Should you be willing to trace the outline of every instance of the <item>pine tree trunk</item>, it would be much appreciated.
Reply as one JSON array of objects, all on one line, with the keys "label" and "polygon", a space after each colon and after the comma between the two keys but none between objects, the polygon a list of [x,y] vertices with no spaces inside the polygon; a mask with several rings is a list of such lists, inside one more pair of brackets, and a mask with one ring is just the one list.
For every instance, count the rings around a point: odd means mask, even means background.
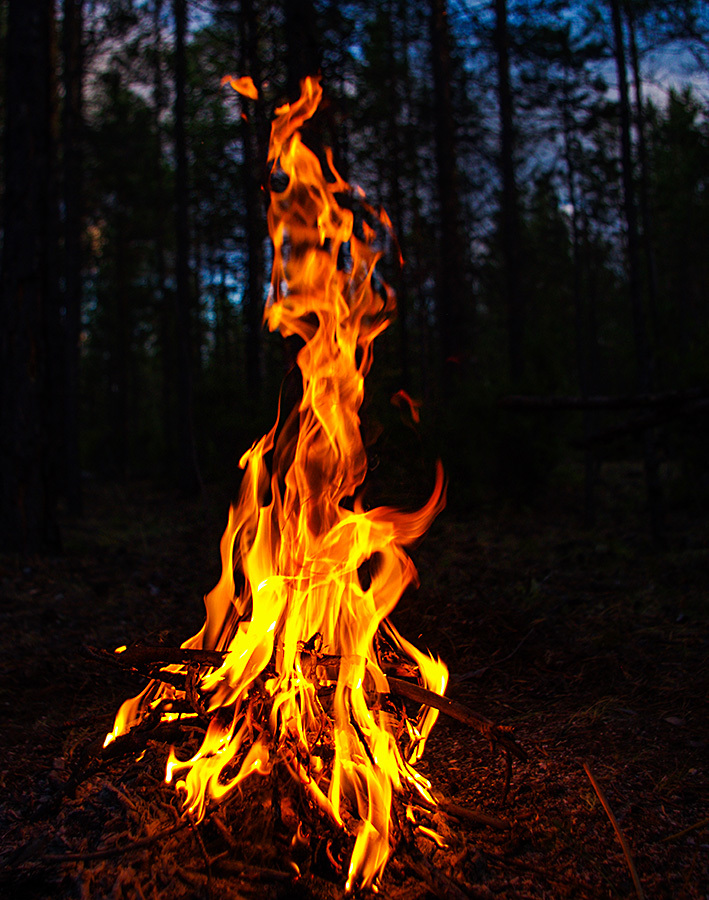
[{"label": "pine tree trunk", "polygon": [[176,393],[178,426],[178,477],[180,489],[185,496],[193,496],[199,493],[202,484],[197,462],[193,418],[192,348],[190,318],[190,273],[189,196],[185,117],[186,103],[186,53],[185,46],[187,19],[187,0],[173,0],[173,12],[175,23],[175,152],[176,162],[175,185],[176,219],[176,269],[175,318],[177,349]]},{"label": "pine tree trunk", "polygon": [[52,211],[52,66],[53,4],[50,0],[10,0],[8,13],[6,93],[5,172],[5,220],[2,268],[0,272],[0,547],[27,554],[57,549],[59,539],[54,506],[56,485],[50,482],[55,473],[51,460],[48,400],[48,340],[55,335],[52,304],[57,287],[50,283],[50,263],[54,251],[50,248]]},{"label": "pine tree trunk", "polygon": [[63,405],[64,493],[68,512],[76,515],[82,512],[82,493],[79,442],[79,375],[80,365],[79,346],[81,322],[82,282],[82,176],[83,72],[84,64],[83,41],[83,0],[64,0],[63,30],[64,82],[63,135],[64,259],[64,401]]},{"label": "pine tree trunk", "polygon": [[[265,211],[263,207],[261,186],[266,157],[265,149],[261,139],[263,124],[258,120],[261,115],[260,105],[254,104],[253,113],[241,122],[244,166],[245,223],[247,247],[247,284],[245,310],[246,377],[251,417],[257,414],[262,391],[262,328],[265,280],[264,269]],[[240,51],[243,71],[249,73],[257,85],[261,82],[257,37],[258,22],[253,0],[241,0]]]},{"label": "pine tree trunk", "polygon": [[[403,24],[404,16],[403,4],[390,2],[387,11],[387,55],[388,65],[386,91],[387,101],[387,113],[386,132],[389,151],[388,155],[387,178],[390,201],[390,212],[403,260],[407,259],[407,252],[405,233],[404,199],[401,181],[401,177],[404,166],[402,138],[397,119],[397,112],[400,107],[400,87],[397,74],[399,58],[406,60],[407,47],[400,56],[394,33],[396,19]],[[403,388],[411,390],[409,320],[409,309],[410,303],[408,279],[402,266],[396,283],[397,295],[397,321],[399,333],[399,360],[401,371]]]},{"label": "pine tree trunk", "polygon": [[[588,318],[583,288],[581,242],[579,219],[579,200],[577,186],[577,173],[573,149],[574,137],[571,103],[564,83],[562,114],[563,141],[567,180],[567,189],[571,210],[572,272],[572,292],[573,298],[578,382],[581,396],[586,399],[592,391],[590,343],[595,339],[595,335],[588,326]],[[596,517],[595,489],[599,467],[595,452],[588,442],[593,432],[593,412],[587,409],[583,413],[583,428],[586,444],[584,452],[585,481],[584,492],[584,521],[587,526],[593,525]]]},{"label": "pine tree trunk", "polygon": [[[618,80],[623,204],[626,229],[628,269],[628,286],[632,311],[637,373],[637,388],[640,393],[649,393],[652,385],[652,361],[648,344],[646,323],[641,290],[638,225],[632,159],[630,107],[620,0],[610,0],[614,39],[614,51]],[[664,545],[665,537],[663,505],[654,435],[651,429],[646,429],[643,438],[644,463],[646,486],[653,542],[658,546]]]},{"label": "pine tree trunk", "polygon": [[155,267],[156,291],[159,298],[159,338],[161,369],[161,411],[165,466],[165,474],[171,484],[176,480],[176,448],[178,432],[173,381],[176,370],[174,347],[174,300],[167,287],[167,271],[166,248],[167,240],[166,225],[169,221],[168,192],[163,170],[163,133],[162,116],[166,106],[166,97],[162,66],[163,59],[162,26],[163,0],[153,0],[153,66],[152,79],[155,138],[154,174],[157,211],[155,219]]},{"label": "pine tree trunk", "polygon": [[468,352],[466,337],[466,308],[469,299],[466,287],[466,254],[461,232],[456,147],[455,120],[452,99],[450,45],[446,0],[431,0],[429,21],[433,72],[435,117],[434,121],[437,188],[440,220],[439,229],[439,266],[437,282],[437,306],[443,368],[447,381],[459,371]]},{"label": "pine tree trunk", "polygon": [[653,242],[652,225],[649,198],[649,171],[645,130],[645,117],[639,59],[635,34],[635,26],[631,3],[625,2],[624,7],[629,36],[629,44],[634,86],[635,104],[635,116],[638,144],[639,181],[638,186],[640,213],[642,228],[642,245],[646,263],[648,304],[651,329],[651,335],[656,341],[658,336],[657,311],[657,268]]},{"label": "pine tree trunk", "polygon": [[510,377],[513,384],[519,383],[524,373],[525,302],[522,267],[521,228],[519,202],[515,171],[514,115],[510,76],[507,0],[494,0],[495,17],[494,41],[497,60],[498,86],[498,103],[500,126],[499,164],[502,184],[501,203],[501,230],[504,273],[504,289],[508,321],[508,340]]},{"label": "pine tree trunk", "polygon": [[[316,75],[320,72],[321,50],[318,40],[316,14],[313,0],[283,0],[286,35],[287,90],[290,101],[296,101],[300,94],[300,84],[305,77]],[[292,335],[283,340],[285,377],[283,386],[281,407],[284,415],[281,421],[286,422],[290,413],[299,405],[302,397],[302,380],[300,371],[297,365],[297,355],[304,342],[298,335]],[[291,247],[292,258],[296,258],[300,250],[294,241]],[[314,127],[312,120],[307,123],[307,132],[312,134]]]},{"label": "pine tree trunk", "polygon": [[110,448],[111,474],[119,483],[125,483],[128,477],[129,463],[128,428],[129,389],[130,347],[130,330],[131,307],[129,294],[127,250],[127,216],[124,206],[119,202],[115,220],[116,232],[114,245],[115,273],[115,298],[113,332],[111,344],[111,395],[113,399],[113,406],[111,410],[111,444]]}]

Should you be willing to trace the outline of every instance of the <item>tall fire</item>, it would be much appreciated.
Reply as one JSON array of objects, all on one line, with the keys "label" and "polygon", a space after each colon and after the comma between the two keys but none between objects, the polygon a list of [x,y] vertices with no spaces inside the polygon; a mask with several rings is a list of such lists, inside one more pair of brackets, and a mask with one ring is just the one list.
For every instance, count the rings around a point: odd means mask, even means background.
[{"label": "tall fire", "polygon": [[[357,496],[368,466],[358,418],[374,340],[388,325],[396,305],[391,290],[373,286],[377,233],[392,227],[385,213],[375,211],[337,173],[329,153],[326,176],[316,155],[302,141],[300,128],[315,112],[323,95],[318,78],[307,78],[298,102],[278,108],[272,125],[269,154],[272,176],[268,224],[275,255],[265,320],[269,328],[304,341],[297,357],[304,387],[298,408],[279,415],[272,429],[246,452],[239,463],[245,470],[238,504],[232,507],[221,543],[222,574],[217,586],[205,597],[206,618],[202,629],[182,645],[185,651],[211,651],[194,661],[169,665],[170,678],[152,680],[142,694],[122,704],[106,745],[151,716],[167,720],[190,716],[208,722],[201,748],[186,761],[170,751],[165,778],[182,794],[185,811],[198,820],[249,776],[267,776],[276,765],[283,766],[313,804],[352,840],[347,885],[375,886],[391,852],[392,796],[434,803],[428,782],[415,768],[438,711],[423,705],[415,716],[388,702],[388,677],[400,675],[440,696],[446,688],[447,668],[406,641],[387,619],[406,587],[418,577],[404,548],[422,535],[444,504],[444,479],[439,466],[431,499],[415,514],[384,507],[365,511]],[[234,89],[254,97],[252,81],[231,79]],[[364,214],[356,216],[337,201],[347,195]]]}]

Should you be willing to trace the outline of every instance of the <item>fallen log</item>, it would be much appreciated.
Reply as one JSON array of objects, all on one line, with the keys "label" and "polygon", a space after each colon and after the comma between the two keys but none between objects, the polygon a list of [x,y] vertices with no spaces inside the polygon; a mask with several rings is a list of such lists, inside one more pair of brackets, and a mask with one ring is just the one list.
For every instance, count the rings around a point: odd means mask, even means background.
[{"label": "fallen log", "polygon": [[709,388],[698,387],[684,390],[629,395],[607,396],[600,395],[584,397],[580,396],[509,395],[500,399],[497,404],[502,408],[512,410],[547,411],[580,410],[622,410],[646,407],[657,408],[679,406],[695,401],[709,398]]},{"label": "fallen log", "polygon": [[673,419],[689,417],[709,411],[709,400],[700,400],[674,409],[658,410],[594,433],[583,439],[571,441],[572,447],[585,448],[610,441],[627,435],[640,434],[647,430],[664,425]]}]

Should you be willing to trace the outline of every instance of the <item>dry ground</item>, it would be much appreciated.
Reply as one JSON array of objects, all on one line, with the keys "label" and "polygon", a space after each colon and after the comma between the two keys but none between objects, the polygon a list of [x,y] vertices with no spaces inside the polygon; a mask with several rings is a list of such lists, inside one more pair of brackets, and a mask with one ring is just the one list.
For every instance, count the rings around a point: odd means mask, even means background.
[{"label": "dry ground", "polygon": [[[541,511],[488,510],[466,517],[445,512],[415,553],[422,588],[403,597],[394,617],[401,632],[444,657],[452,673],[449,695],[515,730],[516,737],[529,753],[528,763],[515,763],[509,796],[503,799],[504,765],[475,734],[456,722],[438,719],[423,765],[438,791],[456,804],[482,810],[508,823],[502,830],[438,815],[433,824],[447,836],[446,849],[406,833],[385,873],[380,894],[394,898],[622,898],[638,896],[622,848],[587,774],[585,763],[603,789],[632,853],[645,897],[661,900],[709,897],[709,825],[707,688],[709,684],[709,532],[695,522],[675,521],[673,549],[659,556],[648,547],[631,504],[611,497],[603,524],[593,531],[581,529],[572,501],[559,494]],[[344,879],[338,871],[338,839],[325,827],[303,848],[290,846],[296,801],[281,784],[282,821],[274,822],[272,789],[257,785],[198,828],[183,824],[172,788],[161,784],[166,747],[152,742],[143,759],[98,760],[96,752],[120,702],[140,688],[141,681],[89,659],[81,649],[87,645],[109,648],[152,634],[176,644],[201,627],[201,596],[218,577],[218,541],[227,509],[218,491],[191,506],[139,487],[128,490],[91,488],[85,520],[65,524],[66,556],[28,564],[0,558],[0,750],[3,757],[0,814],[0,896],[11,898],[134,898],[341,897]],[[299,862],[302,876],[294,881],[290,860]]]}]

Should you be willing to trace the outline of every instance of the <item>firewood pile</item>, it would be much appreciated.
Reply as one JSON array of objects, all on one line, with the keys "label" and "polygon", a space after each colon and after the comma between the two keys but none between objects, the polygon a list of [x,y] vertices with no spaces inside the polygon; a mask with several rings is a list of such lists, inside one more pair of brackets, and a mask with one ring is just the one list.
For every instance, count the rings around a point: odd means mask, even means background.
[{"label": "firewood pile", "polygon": [[[119,654],[88,650],[92,657],[172,684],[179,693],[171,711],[185,713],[167,722],[161,720],[161,710],[104,747],[96,734],[74,748],[67,761],[58,759],[52,775],[55,794],[51,828],[25,829],[24,840],[5,861],[0,887],[16,890],[39,883],[66,887],[70,882],[76,896],[129,898],[240,897],[329,897],[342,896],[354,838],[328,821],[289,770],[287,752],[281,754],[268,776],[248,778],[218,804],[212,803],[201,823],[184,813],[179,792],[165,782],[165,758],[170,745],[182,759],[197,752],[210,718],[197,688],[197,673],[221,664],[221,653],[136,645]],[[438,796],[436,807],[405,793],[396,796],[392,808],[392,856],[385,871],[386,897],[434,896],[456,898],[490,896],[487,889],[469,884],[460,863],[472,853],[466,836],[470,828],[506,833],[510,822]],[[389,659],[390,694],[373,698],[403,718],[420,704],[434,704],[448,717],[464,724],[471,734],[502,750],[506,762],[502,790],[507,793],[512,758],[527,758],[508,728],[497,725],[466,707],[419,687],[410,663]],[[338,659],[317,654],[314,642],[303,650],[303,670],[315,676],[338,666]],[[327,759],[326,727],[318,753]],[[327,709],[327,689],[322,689],[322,703]]]}]

